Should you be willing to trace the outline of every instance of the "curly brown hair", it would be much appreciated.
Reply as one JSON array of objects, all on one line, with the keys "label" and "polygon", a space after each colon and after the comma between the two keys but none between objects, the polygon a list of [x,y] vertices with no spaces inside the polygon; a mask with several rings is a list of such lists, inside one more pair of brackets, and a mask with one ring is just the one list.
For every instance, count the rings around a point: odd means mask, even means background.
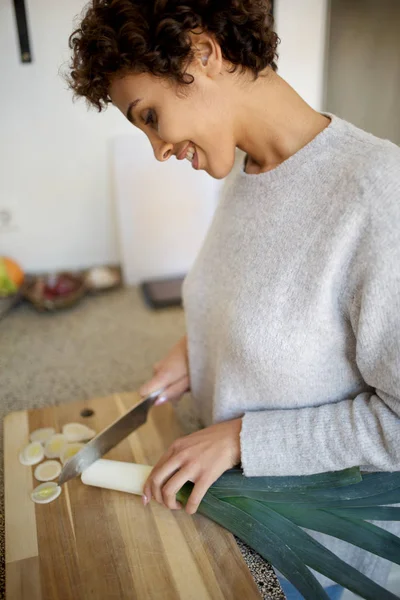
[{"label": "curly brown hair", "polygon": [[201,30],[213,36],[219,44],[224,58],[232,64],[229,72],[234,72],[238,67],[243,71],[250,70],[256,79],[261,71],[269,65],[276,71],[277,46],[280,40],[273,30],[273,19],[270,13],[270,1],[263,0],[91,0],[79,26],[70,36],[69,45],[73,52],[67,81],[75,96],[84,96],[90,104],[96,106],[100,112],[111,101],[108,92],[111,80],[116,74],[121,75],[132,73],[148,73],[170,79],[180,85],[193,83],[194,77],[184,71],[194,57],[189,33]]}]

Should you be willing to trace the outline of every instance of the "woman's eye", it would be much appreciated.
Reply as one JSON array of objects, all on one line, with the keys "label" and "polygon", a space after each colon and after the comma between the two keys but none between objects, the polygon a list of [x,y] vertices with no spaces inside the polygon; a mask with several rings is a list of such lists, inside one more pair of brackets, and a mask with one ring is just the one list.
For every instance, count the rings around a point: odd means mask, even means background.
[{"label": "woman's eye", "polygon": [[145,124],[147,125],[151,124],[151,125],[155,124],[156,120],[155,119],[155,114],[153,110],[149,110],[146,115],[145,120]]}]

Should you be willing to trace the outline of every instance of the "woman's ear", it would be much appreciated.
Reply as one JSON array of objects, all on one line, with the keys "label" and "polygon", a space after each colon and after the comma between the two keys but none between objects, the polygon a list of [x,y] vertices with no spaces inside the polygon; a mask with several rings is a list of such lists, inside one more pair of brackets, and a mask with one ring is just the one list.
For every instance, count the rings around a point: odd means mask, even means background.
[{"label": "woman's ear", "polygon": [[190,33],[195,55],[194,62],[199,69],[206,75],[212,78],[220,74],[222,70],[222,64],[223,62],[221,49],[219,45],[213,37],[204,33],[198,34]]}]

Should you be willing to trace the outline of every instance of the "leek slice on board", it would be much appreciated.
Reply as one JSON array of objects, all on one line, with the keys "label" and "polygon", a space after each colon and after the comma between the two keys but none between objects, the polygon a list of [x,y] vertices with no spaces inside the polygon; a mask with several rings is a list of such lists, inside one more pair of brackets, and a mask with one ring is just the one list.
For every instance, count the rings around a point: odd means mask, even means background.
[{"label": "leek slice on board", "polygon": [[45,443],[44,451],[46,458],[59,458],[68,443],[65,435],[61,434],[55,434]]},{"label": "leek slice on board", "polygon": [[45,482],[36,487],[31,493],[31,498],[35,503],[42,504],[46,504],[51,502],[60,496],[61,492],[61,487],[54,482]]},{"label": "leek slice on board", "polygon": [[43,444],[45,444],[55,433],[55,429],[51,427],[47,427],[49,428],[41,428],[34,431],[30,434],[30,441],[33,442],[37,441]]},{"label": "leek slice on board", "polygon": [[60,460],[63,465],[86,445],[82,443],[74,442],[76,443],[68,443],[64,448],[60,455]]},{"label": "leek slice on board", "polygon": [[20,453],[19,458],[20,463],[26,466],[31,466],[36,464],[40,462],[44,457],[44,452],[43,447],[41,443],[36,441],[27,445]]},{"label": "leek slice on board", "polygon": [[56,479],[60,475],[61,471],[61,465],[58,461],[54,460],[49,460],[37,465],[37,466],[34,472],[34,476],[38,481],[45,482],[50,481]]},{"label": "leek slice on board", "polygon": [[87,441],[93,438],[96,434],[96,432],[85,425],[81,423],[68,423],[62,427],[62,433],[66,438],[68,442],[80,442]]}]

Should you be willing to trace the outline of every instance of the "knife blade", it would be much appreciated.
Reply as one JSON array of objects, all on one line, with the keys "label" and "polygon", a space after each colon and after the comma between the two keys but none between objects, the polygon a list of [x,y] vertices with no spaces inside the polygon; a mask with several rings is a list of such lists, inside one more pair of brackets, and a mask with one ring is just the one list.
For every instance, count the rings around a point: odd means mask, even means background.
[{"label": "knife blade", "polygon": [[150,394],[137,404],[124,415],[116,420],[110,425],[96,436],[89,442],[76,454],[66,462],[60,474],[58,481],[59,486],[82,473],[85,469],[119,443],[135,430],[146,422],[149,410],[159,395],[163,392],[163,388]]}]

